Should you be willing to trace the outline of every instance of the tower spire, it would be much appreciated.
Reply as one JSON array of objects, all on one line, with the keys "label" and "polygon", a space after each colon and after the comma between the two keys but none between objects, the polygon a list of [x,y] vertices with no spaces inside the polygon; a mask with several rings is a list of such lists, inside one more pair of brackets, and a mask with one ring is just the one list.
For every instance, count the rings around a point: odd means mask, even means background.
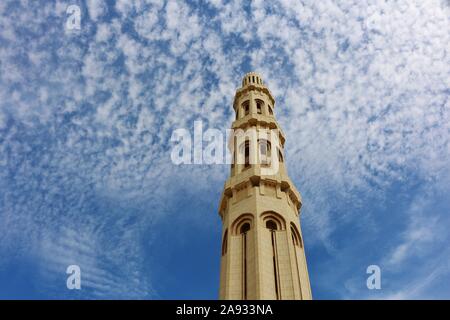
[{"label": "tower spire", "polygon": [[259,74],[251,72],[243,76],[242,85],[236,92],[233,104],[236,117],[232,125],[234,132],[230,139],[229,145],[233,158],[229,177],[225,183],[219,207],[219,213],[222,220],[222,251],[219,295],[221,299],[312,299],[299,217],[302,202],[300,194],[288,176],[284,162],[284,149],[285,137],[276,120],[274,112],[275,100]]}]

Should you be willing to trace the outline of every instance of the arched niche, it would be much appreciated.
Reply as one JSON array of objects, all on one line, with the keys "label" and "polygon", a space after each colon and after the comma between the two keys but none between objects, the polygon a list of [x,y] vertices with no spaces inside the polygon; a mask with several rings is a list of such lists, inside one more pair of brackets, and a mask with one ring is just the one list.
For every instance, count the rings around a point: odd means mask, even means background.
[{"label": "arched niche", "polygon": [[237,235],[242,234],[242,232],[246,233],[252,229],[253,229],[254,224],[253,219],[253,215],[248,213],[244,213],[246,214],[242,214],[237,218],[236,218],[232,224],[231,229],[233,235]]},{"label": "arched niche", "polygon": [[286,230],[286,223],[284,218],[279,214],[275,212],[271,211],[268,211],[261,214],[261,218],[265,227],[271,230],[278,230],[278,231],[282,230]]}]

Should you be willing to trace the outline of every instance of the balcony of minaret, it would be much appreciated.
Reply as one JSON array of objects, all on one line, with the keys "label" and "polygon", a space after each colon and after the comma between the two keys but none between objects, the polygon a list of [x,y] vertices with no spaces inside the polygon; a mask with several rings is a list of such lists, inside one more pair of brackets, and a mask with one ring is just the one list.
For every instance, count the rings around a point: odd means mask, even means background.
[{"label": "balcony of minaret", "polygon": [[233,181],[229,178],[225,183],[219,206],[219,213],[222,218],[229,209],[246,201],[253,202],[262,197],[268,197],[273,200],[277,200],[281,202],[286,200],[288,204],[292,209],[296,216],[298,216],[302,205],[302,199],[300,194],[290,179],[280,180],[262,177],[256,174],[253,174],[243,179],[239,179],[239,181]]},{"label": "balcony of minaret", "polygon": [[283,146],[285,141],[285,136],[274,115],[275,101],[270,91],[262,82],[261,78],[256,73],[249,73],[244,78],[241,88],[237,90],[234,100],[233,107],[236,115],[235,120],[232,125],[232,129],[242,129],[244,130],[252,126],[259,128],[274,129],[279,130],[279,138]]}]

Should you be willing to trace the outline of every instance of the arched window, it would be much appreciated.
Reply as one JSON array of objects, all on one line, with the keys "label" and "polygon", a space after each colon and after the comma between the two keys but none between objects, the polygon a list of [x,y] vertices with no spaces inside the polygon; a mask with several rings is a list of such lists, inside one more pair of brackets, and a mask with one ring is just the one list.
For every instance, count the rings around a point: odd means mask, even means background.
[{"label": "arched window", "polygon": [[299,246],[297,247],[303,248],[303,245],[301,236],[295,225],[291,223],[291,229],[292,239],[294,246]]},{"label": "arched window", "polygon": [[260,161],[261,165],[270,165],[271,155],[271,146],[269,141],[263,139],[259,141],[259,145]]},{"label": "arched window", "polygon": [[230,230],[231,234],[235,236],[238,235],[242,234],[242,231],[247,232],[252,229],[253,223],[253,215],[249,213],[246,213],[241,215],[233,222]]},{"label": "arched window", "polygon": [[297,237],[293,231],[292,234],[292,239],[294,246],[299,246],[299,242]]},{"label": "arched window", "polygon": [[250,167],[250,142],[248,141],[246,141],[244,145],[244,168],[246,168]]},{"label": "arched window", "polygon": [[[285,230],[286,228],[286,223],[284,218],[279,214],[275,212],[271,211],[268,211],[261,214],[261,217],[264,224],[267,228],[277,230]],[[269,226],[273,226],[274,223],[276,227],[277,228],[269,228]]]},{"label": "arched window", "polygon": [[248,244],[247,246],[248,238],[248,234],[252,227],[253,223],[253,215],[249,214],[244,214],[239,217],[233,222],[231,230],[234,235],[241,235],[242,255],[242,299],[245,300],[247,299],[247,289],[248,285],[247,268]]},{"label": "arched window", "polygon": [[244,111],[244,116],[248,115],[250,112],[250,108],[249,101],[245,101],[242,105],[242,107]]},{"label": "arched window", "polygon": [[279,273],[277,243],[277,233],[274,231],[281,230],[285,230],[286,223],[283,217],[277,213],[271,211],[269,212],[264,212],[261,216],[262,220],[266,227],[266,228],[270,230],[270,238],[272,250],[272,257],[271,262],[273,266],[273,277],[275,292],[275,296],[277,300],[281,299],[280,290],[279,283],[280,285],[279,277]]},{"label": "arched window", "polygon": [[267,220],[266,223],[266,228],[267,228],[272,231],[277,230],[277,224],[272,220]]},{"label": "arched window", "polygon": [[273,220],[270,219],[266,221],[266,228],[270,230],[271,232],[272,257],[272,261],[274,274],[274,279],[275,295],[277,300],[279,299],[278,280],[279,275],[278,274],[277,262],[278,258],[277,256],[276,241],[275,230],[277,230],[277,223]]},{"label": "arched window", "polygon": [[242,294],[243,300],[247,300],[247,247],[247,233],[250,229],[250,225],[249,223],[245,223],[240,227],[240,232],[242,236],[242,241],[243,261],[243,290]]},{"label": "arched window", "polygon": [[258,114],[262,114],[262,112],[263,104],[264,104],[262,100],[257,99],[256,102],[257,112]]},{"label": "arched window", "polygon": [[[292,240],[294,247],[294,252],[296,269],[300,274],[299,268],[298,257],[298,248],[302,248],[303,246],[301,237],[299,232],[297,228],[294,223],[291,222],[291,228],[290,226]],[[300,289],[301,287],[300,276],[299,278],[298,276],[298,285]]]},{"label": "arched window", "polygon": [[250,229],[250,225],[249,223],[245,223],[241,226],[240,230],[240,234],[242,234],[247,233]]},{"label": "arched window", "polygon": [[273,110],[271,106],[269,104],[268,108],[270,116],[271,115],[273,115]]},{"label": "arched window", "polygon": [[227,242],[228,234],[228,230],[226,230],[224,234],[223,240],[222,243],[222,256],[224,256],[227,252]]},{"label": "arched window", "polygon": [[284,161],[282,153],[280,149],[278,149],[278,158],[279,162],[283,162]]}]

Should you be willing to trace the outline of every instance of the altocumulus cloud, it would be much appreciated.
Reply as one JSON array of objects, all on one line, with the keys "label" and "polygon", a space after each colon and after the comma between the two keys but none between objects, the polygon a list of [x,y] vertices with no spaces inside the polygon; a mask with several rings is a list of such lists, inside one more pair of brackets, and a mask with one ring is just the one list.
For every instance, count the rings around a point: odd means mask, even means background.
[{"label": "altocumulus cloud", "polygon": [[[49,296],[68,294],[55,286],[59,271],[69,264],[79,264],[85,272],[85,289],[80,297],[156,298],[151,270],[142,267],[151,253],[145,244],[146,234],[156,232],[158,223],[172,218],[177,209],[172,197],[181,194],[188,198],[206,194],[212,197],[199,202],[218,202],[217,195],[228,172],[226,166],[175,166],[170,163],[170,135],[175,128],[191,128],[194,120],[202,119],[206,127],[228,128],[232,120],[231,98],[245,71],[258,70],[277,98],[276,114],[288,138],[286,151],[289,170],[305,199],[302,220],[308,251],[327,252],[310,258],[314,291],[336,290],[336,297],[373,297],[360,286],[354,265],[368,266],[359,256],[369,248],[392,280],[383,297],[421,297],[427,297],[427,289],[440,277],[448,277],[449,269],[441,263],[450,257],[448,250],[441,250],[449,235],[440,225],[448,224],[449,203],[443,195],[449,191],[450,71],[449,43],[450,9],[447,1],[226,1],[215,0],[204,3],[173,1],[22,1],[2,1],[0,8],[0,256],[0,272],[16,261],[33,260],[38,266],[37,284],[44,283]],[[70,3],[81,6],[81,31],[65,31],[66,9]],[[397,271],[412,261],[423,270],[412,269],[409,278]],[[192,213],[193,220],[214,221],[217,214]],[[346,243],[349,231],[361,241]],[[398,200],[405,204],[398,208],[391,205]]]}]

